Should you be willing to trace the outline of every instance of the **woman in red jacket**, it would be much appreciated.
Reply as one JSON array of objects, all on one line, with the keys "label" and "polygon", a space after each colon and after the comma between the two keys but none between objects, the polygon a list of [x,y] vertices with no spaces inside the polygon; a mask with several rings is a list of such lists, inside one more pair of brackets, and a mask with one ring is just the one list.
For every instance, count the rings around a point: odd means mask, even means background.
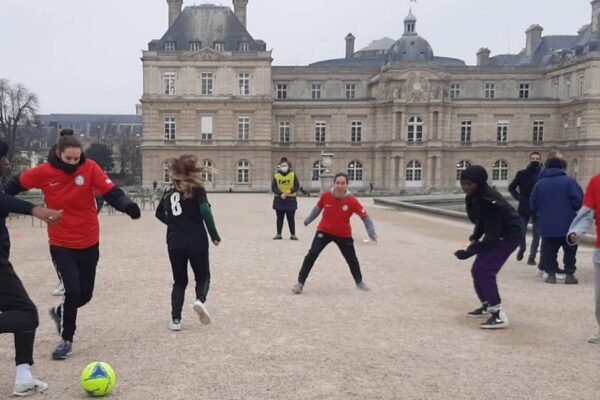
[{"label": "woman in red jacket", "polygon": [[373,223],[360,203],[348,190],[348,176],[344,173],[338,173],[334,179],[334,188],[330,191],[324,192],[316,205],[304,222],[305,226],[312,222],[323,210],[323,215],[310,249],[306,255],[299,274],[298,281],[292,288],[292,292],[298,294],[302,293],[305,282],[316,260],[321,252],[330,242],[334,242],[339,248],[349,267],[358,289],[365,290],[370,290],[363,281],[359,263],[355,252],[350,223],[350,217],[354,214],[359,215],[365,225],[368,235],[372,241],[377,242],[377,237]]},{"label": "woman in red jacket", "polygon": [[6,192],[13,195],[19,192],[36,188],[42,190],[47,208],[63,210],[61,225],[55,226],[48,226],[48,233],[51,255],[65,289],[65,293],[62,304],[50,309],[50,314],[55,322],[62,339],[52,354],[53,359],[65,359],[71,354],[73,337],[76,329],[77,310],[90,301],[93,293],[97,263],[99,258],[99,225],[94,192],[100,193],[110,205],[136,219],[140,217],[140,209],[110,179],[93,160],[86,160],[81,144],[70,129],[64,129],[54,153],[50,154],[49,161],[27,171],[9,183]]}]

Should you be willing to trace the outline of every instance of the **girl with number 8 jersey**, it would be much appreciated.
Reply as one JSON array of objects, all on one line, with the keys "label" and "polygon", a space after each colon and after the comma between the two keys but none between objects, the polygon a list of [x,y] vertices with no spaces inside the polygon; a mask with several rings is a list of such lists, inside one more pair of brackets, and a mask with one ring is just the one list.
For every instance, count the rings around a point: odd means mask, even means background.
[{"label": "girl with number 8 jersey", "polygon": [[203,173],[209,172],[202,167],[198,166],[197,158],[192,155],[184,155],[171,161],[170,168],[172,186],[166,190],[156,210],[156,217],[167,225],[167,244],[174,282],[171,295],[172,317],[170,329],[174,331],[181,331],[181,314],[188,282],[187,267],[189,262],[195,277],[196,284],[195,288],[196,300],[193,305],[193,309],[199,315],[201,323],[210,324],[210,317],[204,305],[209,288],[210,278],[207,228],[214,245],[218,246],[221,240],[217,232],[204,186]]}]

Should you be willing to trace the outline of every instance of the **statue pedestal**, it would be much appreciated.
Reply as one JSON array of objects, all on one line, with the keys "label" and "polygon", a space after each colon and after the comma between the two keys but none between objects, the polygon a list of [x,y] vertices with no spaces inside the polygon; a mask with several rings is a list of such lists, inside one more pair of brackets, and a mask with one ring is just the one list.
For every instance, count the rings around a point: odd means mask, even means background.
[{"label": "statue pedestal", "polygon": [[321,189],[321,193],[323,193],[329,190],[333,187],[334,179],[334,175],[330,173],[322,173],[320,176]]}]

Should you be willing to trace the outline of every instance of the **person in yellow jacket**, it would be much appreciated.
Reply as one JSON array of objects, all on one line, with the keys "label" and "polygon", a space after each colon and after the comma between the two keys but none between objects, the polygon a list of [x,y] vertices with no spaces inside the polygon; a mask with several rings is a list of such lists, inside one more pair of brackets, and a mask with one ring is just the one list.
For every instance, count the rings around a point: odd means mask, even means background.
[{"label": "person in yellow jacket", "polygon": [[290,235],[290,240],[298,240],[295,231],[295,223],[294,219],[297,208],[297,203],[296,194],[300,187],[299,180],[291,168],[291,164],[284,156],[280,161],[277,167],[277,171],[274,176],[272,183],[272,192],[274,193],[273,208],[276,212],[277,220],[277,233],[273,240],[282,240],[282,231],[284,218],[287,218]]}]

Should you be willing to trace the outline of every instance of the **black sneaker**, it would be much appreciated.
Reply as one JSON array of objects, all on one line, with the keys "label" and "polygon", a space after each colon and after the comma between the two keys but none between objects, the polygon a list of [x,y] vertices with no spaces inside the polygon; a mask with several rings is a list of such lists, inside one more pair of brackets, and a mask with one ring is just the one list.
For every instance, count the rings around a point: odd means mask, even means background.
[{"label": "black sneaker", "polygon": [[484,323],[480,324],[480,328],[485,329],[500,329],[509,326],[509,321],[506,315],[503,311],[498,311],[491,314],[490,318]]},{"label": "black sneaker", "polygon": [[565,278],[565,284],[578,284],[578,279],[572,274],[567,274]]},{"label": "black sneaker", "polygon": [[557,282],[556,276],[552,275],[549,275],[545,280],[546,283],[554,284],[558,283]]},{"label": "black sneaker", "polygon": [[516,257],[517,261],[522,261],[523,259],[525,250],[519,250]]},{"label": "black sneaker", "polygon": [[51,307],[48,311],[51,318],[55,323],[57,330],[57,331],[60,336],[61,332],[61,324],[60,317],[58,316],[56,307]]},{"label": "black sneaker", "polygon": [[527,261],[527,265],[535,266],[537,264],[535,260],[535,256],[532,256],[530,255]]},{"label": "black sneaker", "polygon": [[72,342],[64,340],[62,340],[57,346],[52,354],[52,358],[56,360],[61,360],[65,359],[72,354]]},{"label": "black sneaker", "polygon": [[488,308],[488,304],[482,304],[482,306],[474,310],[467,313],[468,316],[473,317],[489,317],[490,314],[487,309]]}]

